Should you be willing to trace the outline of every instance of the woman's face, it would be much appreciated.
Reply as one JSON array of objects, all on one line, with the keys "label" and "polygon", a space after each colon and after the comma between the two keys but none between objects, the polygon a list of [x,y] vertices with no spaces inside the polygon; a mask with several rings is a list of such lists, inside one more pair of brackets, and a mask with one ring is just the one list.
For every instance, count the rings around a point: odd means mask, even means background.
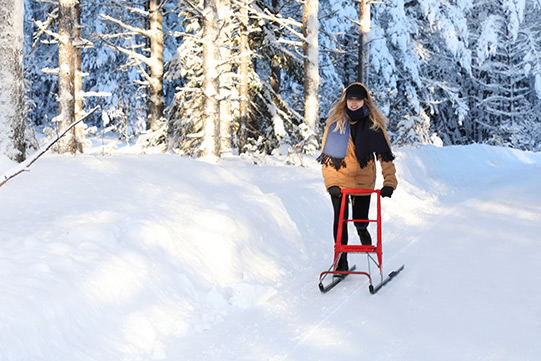
[{"label": "woman's face", "polygon": [[364,99],[362,99],[355,97],[351,97],[346,100],[347,106],[349,110],[354,111],[360,108],[364,105]]}]

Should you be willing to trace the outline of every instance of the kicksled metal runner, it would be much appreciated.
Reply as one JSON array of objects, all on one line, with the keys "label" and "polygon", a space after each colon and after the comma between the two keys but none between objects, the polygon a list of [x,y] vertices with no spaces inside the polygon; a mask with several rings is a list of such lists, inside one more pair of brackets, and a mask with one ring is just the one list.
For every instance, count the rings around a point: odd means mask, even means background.
[{"label": "kicksled metal runner", "polygon": [[[380,190],[358,189],[342,189],[342,198],[340,212],[340,219],[343,220],[338,226],[336,241],[334,248],[334,260],[329,270],[321,273],[319,279],[319,288],[322,293],[326,293],[333,288],[344,279],[347,275],[364,275],[368,277],[369,283],[369,293],[374,294],[401,272],[404,268],[404,265],[384,277],[383,272],[382,258],[383,254],[382,247],[381,199]],[[342,245],[340,241],[342,238],[343,226],[347,227],[349,222],[372,222],[377,224],[377,241],[376,245]],[[368,193],[376,193],[377,197],[377,218],[368,220],[358,219],[344,219],[344,212],[348,198],[357,196]],[[336,269],[340,256],[344,253],[365,253],[367,256],[367,272],[357,271],[355,264],[347,271],[337,271]],[[373,279],[371,272],[371,264],[376,266],[379,272],[379,279],[375,285]],[[331,282],[325,285],[323,282],[328,275],[333,275]]]}]

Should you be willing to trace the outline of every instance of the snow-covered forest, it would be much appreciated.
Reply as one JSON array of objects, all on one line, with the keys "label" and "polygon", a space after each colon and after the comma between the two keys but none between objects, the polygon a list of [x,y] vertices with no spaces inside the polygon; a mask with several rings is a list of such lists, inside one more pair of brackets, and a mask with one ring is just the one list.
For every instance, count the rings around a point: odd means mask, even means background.
[{"label": "snow-covered forest", "polygon": [[[536,361],[541,353],[541,248],[539,243],[541,203],[541,0],[81,0],[4,0],[0,2],[0,326],[0,361],[242,361],[370,360],[375,361],[492,361],[497,360]],[[319,291],[320,274],[333,266],[333,211],[317,159],[323,127],[330,108],[347,84],[360,80],[368,86],[375,102],[387,116],[399,183],[391,198],[381,199],[381,226],[370,224],[370,233],[384,249],[382,277],[404,265],[403,271],[376,294],[370,295],[367,277],[352,274],[326,294]],[[350,264],[375,276],[363,254],[351,254]],[[380,202],[373,200],[369,215],[376,216]],[[381,189],[384,180],[378,177],[375,188]]]},{"label": "snow-covered forest", "polygon": [[[57,146],[58,151],[84,152],[89,142],[86,135],[114,133],[118,142],[129,144],[137,142],[159,150],[191,155],[233,153],[269,154],[277,150],[311,154],[318,148],[323,123],[333,102],[347,84],[362,78],[388,117],[390,134],[394,144],[459,144],[484,143],[538,151],[541,147],[541,0],[392,0],[377,2],[345,0],[297,1],[275,0],[134,0],[74,1],[24,0],[24,19],[9,10],[11,0],[3,5],[4,10],[24,26],[24,91],[25,139],[21,141],[21,127],[1,121],[0,149],[13,159],[38,145],[34,135],[36,129],[50,138],[99,103],[100,109],[74,129],[70,145]],[[16,132],[19,138],[13,146],[13,138]]]}]

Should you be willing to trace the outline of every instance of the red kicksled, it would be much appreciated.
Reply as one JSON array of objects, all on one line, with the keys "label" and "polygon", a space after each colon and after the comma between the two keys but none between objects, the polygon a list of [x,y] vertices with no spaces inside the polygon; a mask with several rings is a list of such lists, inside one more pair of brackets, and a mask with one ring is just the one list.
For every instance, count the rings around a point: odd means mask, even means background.
[{"label": "red kicksled", "polygon": [[[347,276],[352,274],[368,276],[369,282],[369,290],[371,294],[374,294],[397,275],[404,268],[404,264],[398,270],[391,272],[385,279],[383,275],[382,258],[383,254],[382,249],[382,231],[381,208],[381,197],[380,190],[358,189],[342,189],[342,198],[340,210],[340,219],[344,219],[345,208],[349,197],[367,194],[376,193],[377,197],[377,218],[365,220],[361,219],[347,219],[339,223],[337,233],[336,242],[334,248],[334,261],[329,270],[321,273],[320,278],[319,289],[323,294],[330,290],[340,282]],[[342,245],[340,241],[342,239],[343,227],[348,225],[349,222],[372,222],[377,224],[377,240],[376,245]],[[355,271],[356,267],[355,265],[347,271],[337,271],[336,268],[339,260],[342,253],[364,253],[367,255],[368,267],[368,272]],[[380,281],[374,285],[370,269],[370,263],[375,264],[379,271]],[[329,275],[334,275],[342,277],[333,277],[333,281],[325,285],[323,283],[324,279]]]}]

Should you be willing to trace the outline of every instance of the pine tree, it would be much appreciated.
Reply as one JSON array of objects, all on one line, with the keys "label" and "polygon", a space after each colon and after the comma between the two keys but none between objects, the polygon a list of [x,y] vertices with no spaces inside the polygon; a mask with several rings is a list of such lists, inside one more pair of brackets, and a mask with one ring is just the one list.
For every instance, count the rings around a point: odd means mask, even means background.
[{"label": "pine tree", "polygon": [[168,118],[169,148],[180,154],[184,154],[192,156],[201,156],[203,151],[201,147],[204,131],[203,95],[202,91],[203,81],[202,43],[203,33],[203,8],[182,4],[179,12],[180,24],[180,31],[176,34],[179,44],[173,57],[167,65],[166,80],[172,82],[176,80],[180,83],[176,90],[173,100],[166,110]]},{"label": "pine tree", "polygon": [[418,31],[415,35],[419,57],[421,61],[421,75],[424,89],[421,104],[421,111],[423,119],[428,119],[426,141],[430,141],[435,137],[441,138],[443,144],[454,144],[467,142],[469,125],[470,121],[467,94],[463,89],[465,84],[471,83],[471,73],[472,52],[468,47],[470,38],[466,16],[472,5],[470,1],[451,2],[439,2],[422,1],[409,7],[406,13],[416,19],[418,26]]},{"label": "pine tree", "polygon": [[417,52],[418,48],[415,40],[418,29],[415,19],[408,14],[408,7],[400,0],[393,0],[389,2],[373,4],[372,9],[372,20],[373,26],[371,34],[370,61],[368,87],[373,90],[375,99],[389,119],[389,132],[392,139],[398,140],[398,144],[415,142],[426,143],[430,141],[428,137],[430,122],[426,119],[422,106],[425,89],[421,77],[421,60]]},{"label": "pine tree", "polygon": [[487,142],[494,144],[528,148],[532,145],[524,142],[524,137],[520,134],[527,134],[528,130],[524,131],[524,125],[539,122],[539,116],[532,111],[530,75],[532,49],[532,37],[539,36],[538,27],[532,25],[537,22],[527,23],[524,16],[525,8],[525,3],[505,0],[500,0],[492,3],[479,3],[475,10],[482,11],[484,21],[476,28],[474,43],[477,55],[473,68],[473,76],[475,80],[470,99],[474,102],[471,107],[474,118],[477,124],[474,140]]},{"label": "pine tree", "polygon": [[[295,112],[273,88],[272,81],[273,68],[278,67],[288,70],[281,75],[287,91],[290,77],[300,81],[299,71],[302,67],[300,57],[294,55],[288,47],[298,47],[297,43],[290,45],[292,41],[286,40],[284,45],[276,36],[279,22],[287,22],[301,28],[301,23],[271,13],[270,8],[260,8],[258,4],[236,3],[235,7],[223,6],[218,9],[219,34],[214,43],[218,47],[219,65],[215,70],[219,73],[217,86],[220,91],[219,104],[229,102],[231,107],[231,126],[221,126],[221,131],[231,131],[227,135],[221,134],[222,143],[231,134],[233,149],[243,152],[248,149],[252,152],[269,153],[283,142],[297,142],[302,117]],[[183,154],[200,155],[202,151],[204,128],[206,116],[202,111],[204,69],[202,61],[202,53],[203,9],[186,6],[181,11],[184,27],[177,53],[168,66],[167,80],[180,78],[182,85],[178,89],[173,102],[168,109],[170,120],[171,147]],[[219,120],[219,124],[228,123],[226,113],[221,111]]]},{"label": "pine tree", "polygon": [[321,121],[324,122],[332,105],[339,97],[345,87],[353,82],[357,81],[358,73],[358,57],[359,53],[358,38],[358,27],[353,17],[358,11],[356,3],[349,1],[336,1],[322,0],[320,4],[319,18],[320,22],[320,34],[319,39],[320,49],[319,54],[320,60],[319,64],[321,78],[319,92]]},{"label": "pine tree", "polygon": [[28,124],[45,125],[58,114],[58,104],[55,96],[58,92],[58,83],[57,72],[50,68],[57,68],[58,62],[58,54],[57,39],[53,36],[46,33],[57,34],[58,5],[30,0],[24,0],[25,9],[24,13],[25,17],[24,25],[25,39],[24,61],[25,79],[29,86],[26,91],[27,103],[27,114]]}]

